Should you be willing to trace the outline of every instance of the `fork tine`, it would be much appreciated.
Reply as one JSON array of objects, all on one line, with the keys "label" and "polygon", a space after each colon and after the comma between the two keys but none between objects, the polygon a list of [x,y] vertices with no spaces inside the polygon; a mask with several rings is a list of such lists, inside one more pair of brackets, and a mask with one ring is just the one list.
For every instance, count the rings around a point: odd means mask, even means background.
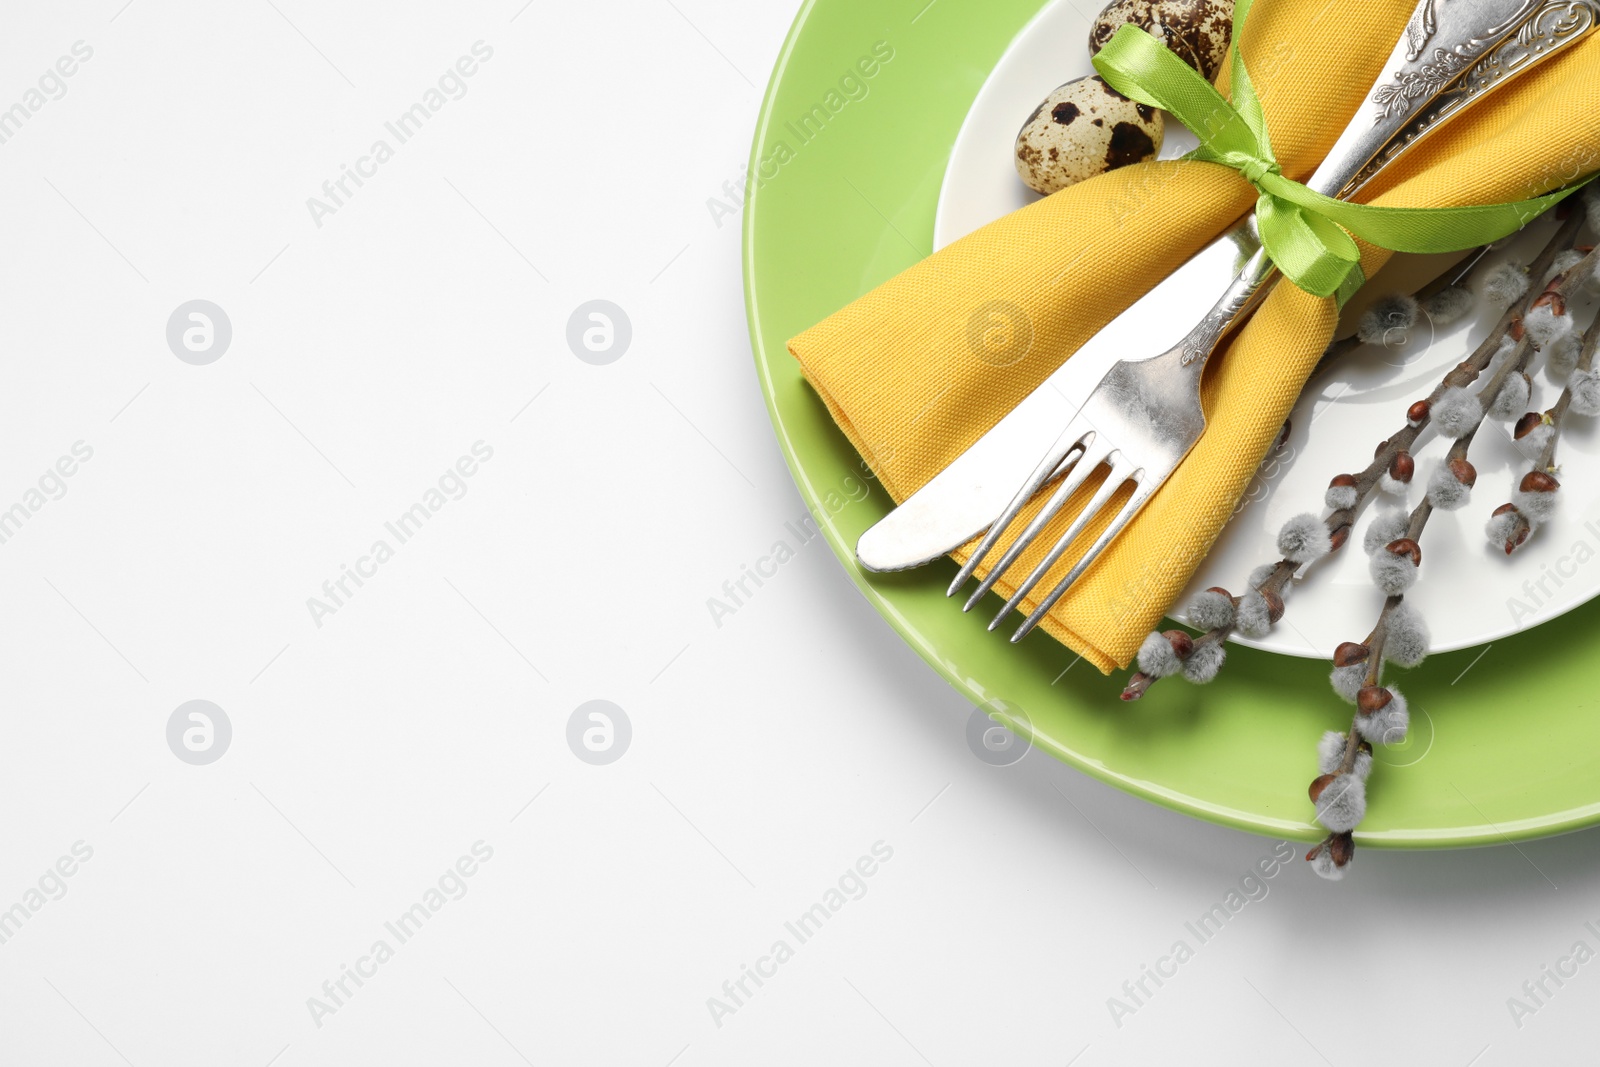
[{"label": "fork tine", "polygon": [[1044,506],[1006,550],[964,605],[963,611],[970,611],[1029,546],[1033,543],[1037,536],[1102,463],[1112,451],[1109,445],[1103,448],[1098,447],[1092,442],[1080,455],[1071,471],[1054,491]]},{"label": "fork tine", "polygon": [[1120,461],[1113,463],[1109,474],[1090,500],[1045,556],[1006,602],[989,625],[990,630],[996,629],[1001,622],[1043,578],[1084,530],[1102,510],[1113,495],[1131,478],[1140,473],[1125,457],[1113,450],[1111,454]]},{"label": "fork tine", "polygon": [[987,534],[947,590],[947,596],[953,596],[966,582],[999,541],[1021,510],[1043,484],[1066,466],[1074,451],[1081,453],[1093,443],[1094,431],[1085,431],[1076,423],[1058,437],[1055,443],[1005,510],[990,527]]},{"label": "fork tine", "polygon": [[1165,480],[1165,475],[1158,471],[1153,478],[1150,471],[1135,471],[1138,488],[1113,520],[1085,554],[1039,604],[1020,626],[1010,641],[1015,644],[1028,634],[1116,537]]}]

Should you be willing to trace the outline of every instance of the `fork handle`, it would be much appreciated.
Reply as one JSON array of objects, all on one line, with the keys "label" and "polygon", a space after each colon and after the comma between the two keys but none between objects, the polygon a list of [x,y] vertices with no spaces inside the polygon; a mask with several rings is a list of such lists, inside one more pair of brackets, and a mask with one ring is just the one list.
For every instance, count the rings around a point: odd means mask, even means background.
[{"label": "fork handle", "polygon": [[1258,247],[1217,302],[1185,337],[1180,343],[1181,353],[1180,366],[1194,367],[1197,374],[1231,327],[1249,315],[1265,297],[1278,276],[1277,268],[1265,247]]}]

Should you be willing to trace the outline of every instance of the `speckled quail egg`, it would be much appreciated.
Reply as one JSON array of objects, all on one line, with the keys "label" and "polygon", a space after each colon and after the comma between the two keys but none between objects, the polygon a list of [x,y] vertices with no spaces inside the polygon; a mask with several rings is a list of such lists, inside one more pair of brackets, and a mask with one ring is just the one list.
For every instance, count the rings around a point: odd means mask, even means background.
[{"label": "speckled quail egg", "polygon": [[1015,166],[1025,185],[1045,195],[1118,167],[1156,158],[1163,142],[1164,126],[1162,114],[1156,109],[1124,97],[1095,75],[1061,85],[1031,114],[1016,138]]},{"label": "speckled quail egg", "polygon": [[1105,8],[1092,25],[1089,42],[1091,54],[1098,53],[1123,24],[1131,24],[1146,30],[1210,81],[1219,72],[1227,56],[1231,36],[1234,0],[1115,0]]}]

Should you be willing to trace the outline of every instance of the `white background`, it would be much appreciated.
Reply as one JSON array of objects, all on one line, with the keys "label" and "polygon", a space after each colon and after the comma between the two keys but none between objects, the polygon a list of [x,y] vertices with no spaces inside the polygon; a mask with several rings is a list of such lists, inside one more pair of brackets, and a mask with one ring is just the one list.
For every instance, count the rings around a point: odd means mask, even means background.
[{"label": "white background", "polygon": [[[78,440],[94,454],[1,545],[0,910],[19,902],[81,840],[94,854],[0,946],[0,1062],[7,1064],[803,1064],[1564,1062],[1590,1046],[1600,965],[1584,967],[1518,1028],[1506,1000],[1600,924],[1600,862],[1592,833],[1470,853],[1360,855],[1351,879],[1327,885],[1295,862],[1203,946],[1185,928],[1231,890],[1275,844],[1189,820],[1108,789],[1033,752],[1005,769],[978,761],[965,740],[970,712],[860,599],[817,540],[718,628],[705,603],[804,515],[768,427],[747,345],[736,218],[713,219],[706,202],[741,172],[763,85],[793,14],[786,5],[680,0],[611,4],[314,5],[300,0],[99,0],[8,6],[0,39],[0,107],[10,107],[79,39],[94,56],[0,148],[7,225],[0,265],[0,510],[20,501]],[[305,205],[479,39],[495,50],[466,87],[319,228]],[[480,440],[494,457],[337,611],[315,624],[306,604]],[[494,857],[319,1026],[308,1005],[480,840]],[[729,1016],[707,1007],[878,841],[894,851],[865,887]],[[206,367],[176,359],[164,335],[173,309],[198,297],[225,309],[232,346]],[[568,350],[567,317],[592,298],[622,306],[634,333],[620,360],[595,367]],[[565,740],[573,709],[599,698],[626,709],[632,745],[611,765],[583,763]],[[224,708],[234,735],[221,760],[195,767],[167,747],[168,717],[195,698]],[[1118,1026],[1106,1002],[1183,937],[1196,954]]]}]

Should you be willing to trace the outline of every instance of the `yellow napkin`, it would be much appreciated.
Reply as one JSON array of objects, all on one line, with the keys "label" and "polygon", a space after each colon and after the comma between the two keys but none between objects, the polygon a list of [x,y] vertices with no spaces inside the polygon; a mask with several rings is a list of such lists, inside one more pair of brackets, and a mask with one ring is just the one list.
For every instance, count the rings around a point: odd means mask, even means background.
[{"label": "yellow napkin", "polygon": [[[1032,391],[1097,330],[1251,208],[1256,191],[1232,170],[1206,163],[1170,161],[1133,165],[1070,187],[995,222],[936,253],[791,340],[788,347],[840,426],[898,502],[923,485]],[[1209,426],[1194,450],[1134,522],[1043,621],[1045,630],[1106,672],[1126,664],[1187,583],[1235,508],[1333,333],[1338,317],[1334,304],[1282,283],[1208,369],[1202,393]],[[1362,201],[1399,206],[1443,206],[1516,201],[1558,188],[1600,165],[1600,44],[1599,34],[1502,89],[1412,151],[1363,192]],[[1326,154],[1378,73],[1414,8],[1413,0],[1258,0],[1240,44],[1265,108],[1275,152],[1287,176],[1304,181]],[[1032,344],[1023,358],[1003,368],[979,357],[967,334],[974,311],[996,300],[1017,306],[1032,329]],[[1008,597],[1087,499],[1087,487],[994,588]],[[1370,278],[1390,256],[1362,243],[1364,272]],[[1037,589],[1047,591],[1075,560],[1071,551]],[[1300,488],[1308,510],[1320,505],[1321,481]]]}]

